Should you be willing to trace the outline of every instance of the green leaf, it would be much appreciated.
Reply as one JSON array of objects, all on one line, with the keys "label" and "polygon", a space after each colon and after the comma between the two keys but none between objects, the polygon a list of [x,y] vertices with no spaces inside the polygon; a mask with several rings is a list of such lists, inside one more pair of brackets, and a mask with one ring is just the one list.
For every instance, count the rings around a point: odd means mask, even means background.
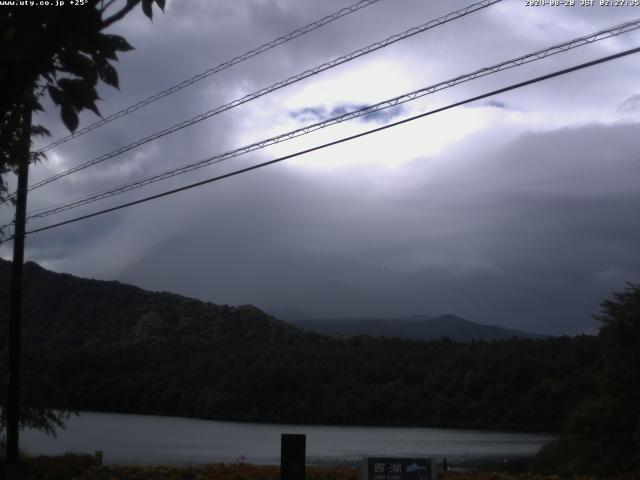
[{"label": "green leaf", "polygon": [[121,51],[130,51],[136,49],[130,45],[124,37],[117,35],[104,34],[103,36],[105,40],[107,40],[113,48],[114,50]]},{"label": "green leaf", "polygon": [[115,52],[122,51],[129,51],[134,49],[123,37],[116,35],[104,34],[100,34],[95,37],[90,54],[94,62],[99,66],[98,71],[102,64],[106,63],[110,60],[119,60]]},{"label": "green leaf", "polygon": [[75,131],[78,125],[78,117],[76,111],[70,103],[64,103],[61,107],[61,116],[63,121],[65,125],[71,132]]},{"label": "green leaf", "polygon": [[119,80],[117,72],[115,68],[110,64],[105,62],[100,68],[98,73],[101,79],[107,84],[119,89]]},{"label": "green leaf", "polygon": [[165,0],[156,0],[156,2],[160,9],[164,12],[165,4]]},{"label": "green leaf", "polygon": [[90,57],[76,52],[66,53],[66,52],[60,55],[60,62],[62,66],[62,71],[65,71],[82,78],[92,85],[97,84],[98,74],[96,65]]},{"label": "green leaf", "polygon": [[63,91],[59,88],[52,85],[48,85],[48,91],[50,96],[52,100],[56,105],[60,105],[62,103],[63,99]]},{"label": "green leaf", "polygon": [[98,116],[101,116],[101,114],[95,102],[96,101],[90,101],[83,107],[90,110]]},{"label": "green leaf", "polygon": [[99,98],[94,87],[81,79],[73,79],[65,78],[58,81],[58,85],[63,93],[62,103],[70,103],[76,111],[80,111],[84,109],[89,109],[98,115],[100,114],[95,103]]},{"label": "green leaf", "polygon": [[118,36],[99,33],[95,38],[95,43],[92,55],[93,60],[98,64],[105,59],[118,60],[116,53],[119,42],[116,38]]},{"label": "green leaf", "polygon": [[33,136],[37,136],[50,137],[51,135],[49,130],[45,127],[41,125],[32,125],[31,130],[31,135]]},{"label": "green leaf", "polygon": [[152,9],[152,5],[154,0],[142,0],[142,5],[143,13],[150,19],[152,19],[153,14]]}]

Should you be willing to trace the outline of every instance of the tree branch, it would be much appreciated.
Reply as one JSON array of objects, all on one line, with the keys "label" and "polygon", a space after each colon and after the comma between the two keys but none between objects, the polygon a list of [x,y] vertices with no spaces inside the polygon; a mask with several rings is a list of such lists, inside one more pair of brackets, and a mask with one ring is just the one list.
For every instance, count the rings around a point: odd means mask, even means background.
[{"label": "tree branch", "polygon": [[118,0],[109,0],[108,2],[107,0],[106,6],[103,2],[101,5],[101,14],[104,14],[108,8],[109,8]]},{"label": "tree branch", "polygon": [[121,19],[134,8],[141,0],[128,0],[127,5],[119,11],[108,18],[102,21],[101,30],[107,27]]}]

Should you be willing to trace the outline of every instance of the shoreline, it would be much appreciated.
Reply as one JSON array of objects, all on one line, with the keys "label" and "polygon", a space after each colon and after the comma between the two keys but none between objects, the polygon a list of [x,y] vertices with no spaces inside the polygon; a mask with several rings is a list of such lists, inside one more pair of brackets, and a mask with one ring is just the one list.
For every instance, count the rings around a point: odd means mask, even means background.
[{"label": "shoreline", "polygon": [[450,430],[482,433],[517,434],[525,434],[556,437],[561,433],[542,429],[528,429],[516,427],[506,427],[490,428],[474,426],[467,426],[460,424],[448,424],[444,423],[438,424],[376,424],[370,423],[366,424],[356,423],[320,423],[308,422],[261,420],[253,420],[210,418],[191,416],[153,414],[133,412],[97,410],[79,410],[75,412],[71,412],[71,416],[80,416],[85,413],[92,414],[111,414],[137,416],[152,417],[164,419],[178,419],[209,422],[216,422],[249,425],[294,427],[309,426],[313,427],[360,428],[416,429]]}]

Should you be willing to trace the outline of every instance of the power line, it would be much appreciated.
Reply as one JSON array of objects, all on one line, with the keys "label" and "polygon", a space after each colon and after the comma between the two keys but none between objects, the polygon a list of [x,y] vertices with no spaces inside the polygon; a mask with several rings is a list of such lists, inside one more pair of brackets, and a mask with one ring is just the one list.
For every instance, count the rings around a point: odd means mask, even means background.
[{"label": "power line", "polygon": [[409,102],[444,89],[502,71],[529,63],[588,44],[635,30],[640,28],[640,18],[565,42],[487,67],[408,93],[362,108],[309,125],[220,154],[131,182],[78,199],[36,211],[28,215],[26,219],[42,218],[133,190],[163,180],[214,164],[285,141],[302,136],[323,128]]},{"label": "power line", "polygon": [[132,105],[97,121],[85,127],[59,139],[43,147],[39,152],[45,152],[59,145],[81,136],[106,124],[133,112],[196,83],[206,78],[267,51],[330,23],[340,18],[355,12],[378,2],[380,0],[362,0],[289,33],[233,58],[155,94]]},{"label": "power line", "polygon": [[415,35],[470,14],[502,1],[503,0],[482,0],[482,1],[453,12],[439,18],[397,34],[375,43],[293,76],[235,100],[167,128],[100,156],[82,164],[47,178],[30,186],[29,191],[33,190],[59,179],[112,158],[142,145],[198,123],[213,116],[263,96],[274,91],[293,84],[302,80],[320,73]]},{"label": "power line", "polygon": [[[129,207],[174,194],[261,168],[296,157],[353,140],[425,117],[479,100],[527,86],[536,83],[630,55],[640,52],[640,46],[619,53],[564,69],[505,87],[483,94],[457,102],[386,125],[297,152],[265,162],[174,189],[133,201],[47,226],[31,230],[25,233],[26,235],[44,231]],[[13,239],[9,238],[0,243]]]}]

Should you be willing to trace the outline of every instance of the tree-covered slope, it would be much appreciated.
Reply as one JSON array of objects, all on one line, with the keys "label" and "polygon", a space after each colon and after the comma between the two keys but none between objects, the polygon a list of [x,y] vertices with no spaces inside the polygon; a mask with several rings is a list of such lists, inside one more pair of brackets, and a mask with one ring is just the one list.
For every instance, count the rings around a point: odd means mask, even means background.
[{"label": "tree-covered slope", "polygon": [[420,342],[397,339],[358,337],[284,345],[280,343],[224,342],[207,348],[141,347],[119,347],[115,349],[83,349],[30,355],[27,361],[32,369],[55,381],[68,394],[70,404],[81,410],[167,415],[260,422],[372,425],[437,426],[473,428],[557,431],[563,418],[586,393],[594,390],[594,367],[600,357],[598,337],[585,337],[540,340],[513,340],[494,342],[458,343],[447,341]]},{"label": "tree-covered slope", "polygon": [[[24,268],[24,304],[23,345],[26,350],[55,349],[117,345],[142,345],[149,346],[169,343],[179,345],[206,345],[213,341],[240,340],[287,343],[310,339],[308,334],[274,318],[251,305],[235,307],[214,304],[165,292],[152,292],[118,282],[91,280],[49,271],[29,261]],[[11,263],[0,259],[0,342],[6,343]]]}]

